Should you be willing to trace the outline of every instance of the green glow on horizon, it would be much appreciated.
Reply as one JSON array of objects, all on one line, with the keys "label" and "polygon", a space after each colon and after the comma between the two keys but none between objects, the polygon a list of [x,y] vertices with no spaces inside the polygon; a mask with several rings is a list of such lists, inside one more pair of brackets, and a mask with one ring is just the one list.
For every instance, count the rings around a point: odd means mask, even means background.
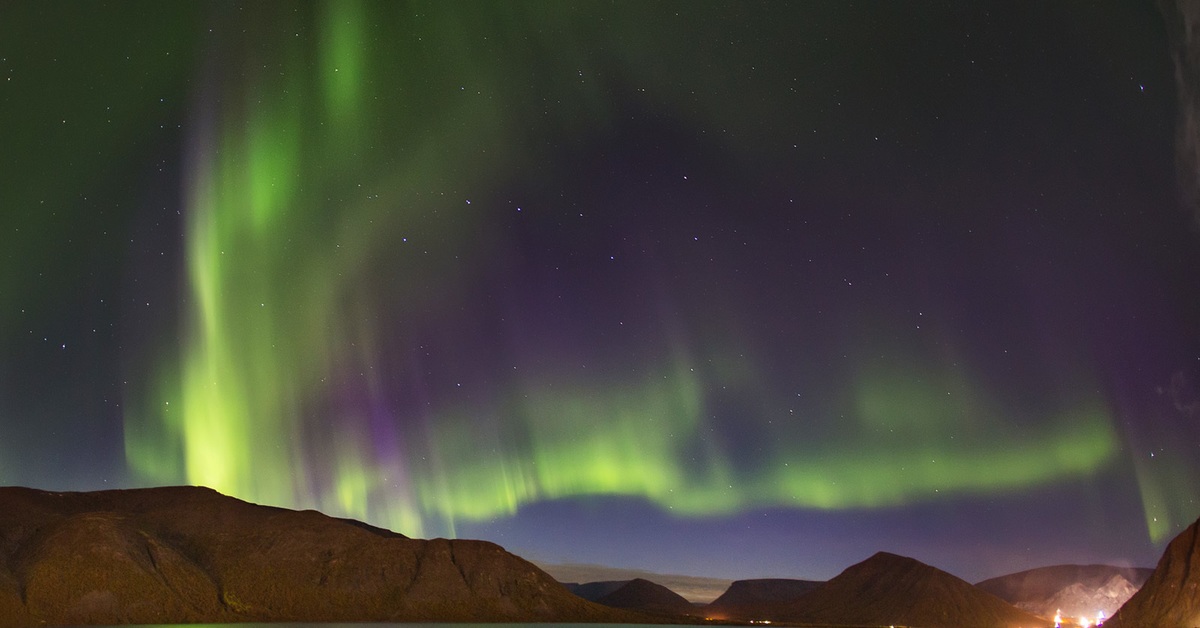
[{"label": "green glow on horizon", "polygon": [[[552,387],[524,394],[528,405],[517,413],[532,436],[531,442],[502,449],[496,446],[502,439],[481,439],[469,412],[446,420],[437,442],[455,463],[433,475],[432,481],[421,486],[424,507],[450,518],[484,519],[514,512],[526,502],[582,495],[625,495],[645,498],[681,515],[727,514],[751,507],[782,506],[827,509],[887,507],[959,493],[1004,492],[1092,473],[1105,465],[1115,453],[1116,439],[1104,406],[1082,406],[1058,416],[1034,434],[1039,445],[1028,445],[1029,434],[1011,434],[997,416],[981,417],[982,430],[958,445],[952,442],[899,445],[893,434],[866,437],[852,434],[840,440],[805,447],[802,431],[787,440],[788,447],[765,454],[758,474],[740,474],[725,454],[710,446],[699,461],[688,457],[706,442],[701,420],[703,393],[685,369],[675,368],[670,375],[647,378],[640,387]],[[861,420],[864,425],[883,420],[876,416]],[[965,424],[962,415],[954,416],[956,426]]]},{"label": "green glow on horizon", "polygon": [[[178,362],[161,369],[157,387],[126,419],[126,454],[131,469],[157,483],[198,483],[247,500],[355,517],[410,535],[453,532],[455,522],[511,515],[526,503],[579,496],[614,495],[645,499],[681,515],[707,517],[765,505],[825,509],[890,507],[950,494],[1012,491],[1093,473],[1111,461],[1117,445],[1105,404],[1090,396],[1069,400],[1052,416],[1037,417],[1032,433],[1013,434],[1000,406],[969,371],[916,359],[904,369],[871,371],[848,383],[843,422],[817,439],[810,424],[829,417],[780,418],[761,453],[736,457],[715,434],[710,405],[717,389],[753,390],[756,366],[740,356],[738,342],[719,338],[716,358],[703,364],[686,356],[687,340],[671,341],[673,353],[622,375],[576,376],[533,370],[506,397],[430,407],[426,416],[391,416],[393,433],[382,438],[367,411],[326,409],[342,385],[369,392],[373,400],[387,398],[375,347],[405,333],[403,319],[424,307],[446,317],[461,308],[454,288],[487,263],[489,241],[472,228],[479,216],[429,190],[465,188],[511,177],[520,160],[504,154],[481,156],[481,148],[517,142],[495,108],[439,103],[394,153],[385,140],[350,143],[373,125],[367,87],[394,79],[369,63],[363,49],[369,17],[360,2],[330,2],[313,77],[292,66],[283,80],[247,87],[246,112],[222,110],[192,177],[187,204],[187,275],[191,298]],[[400,235],[453,247],[444,259],[399,250]],[[399,294],[390,309],[382,308],[369,280],[383,267],[393,270],[385,285]],[[298,65],[304,43],[284,43],[283,57]],[[432,276],[441,293],[420,289]],[[757,418],[746,429],[768,429]]]}]

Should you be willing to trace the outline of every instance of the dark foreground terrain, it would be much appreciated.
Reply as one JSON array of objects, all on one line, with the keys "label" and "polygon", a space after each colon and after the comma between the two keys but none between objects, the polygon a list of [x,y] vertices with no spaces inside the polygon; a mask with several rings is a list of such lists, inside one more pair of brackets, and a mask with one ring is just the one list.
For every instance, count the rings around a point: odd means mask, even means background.
[{"label": "dark foreground terrain", "polygon": [[1105,628],[1189,628],[1200,626],[1200,520],[1196,521],[1170,542],[1154,571],[1143,585],[1117,612],[1112,618],[1104,623]]},{"label": "dark foreground terrain", "polygon": [[[600,604],[580,598],[534,565],[487,541],[414,539],[356,521],[332,518],[314,511],[298,511],[255,505],[198,486],[74,493],[56,493],[16,487],[0,488],[0,626],[249,622],[529,622],[679,623],[770,621],[795,625],[850,626],[904,625],[925,628],[1038,628],[1052,624],[974,585],[913,559],[880,552],[826,582],[770,580],[735,582],[721,602],[704,607],[691,604],[666,588],[641,579],[595,588]],[[1109,628],[1188,628],[1200,625],[1200,521],[1174,539],[1146,583],[1104,625]],[[1114,581],[1107,568],[1062,566],[1014,575],[995,584],[1001,594],[1037,600],[1066,580],[1101,591]],[[1139,571],[1117,574],[1142,580]]]},{"label": "dark foreground terrain", "polygon": [[1095,618],[1100,611],[1110,618],[1146,581],[1154,569],[1100,565],[1057,565],[1028,570],[978,582],[976,586],[1020,608],[1044,617],[1052,617],[1060,611],[1064,617]]},{"label": "dark foreground terrain", "polygon": [[313,511],[297,511],[254,505],[204,488],[180,487],[77,493],[55,493],[6,486],[0,492],[0,626],[291,621],[326,622],[504,621],[509,622],[645,622],[641,616],[588,602],[572,594],[537,567],[489,542],[462,540],[416,540],[357,522],[332,518]]},{"label": "dark foreground terrain", "polygon": [[1052,623],[1020,609],[948,573],[910,558],[880,552],[791,601],[760,604],[761,618],[779,622],[819,625],[866,626],[904,625],[931,628],[994,628],[999,627],[1048,628]]}]

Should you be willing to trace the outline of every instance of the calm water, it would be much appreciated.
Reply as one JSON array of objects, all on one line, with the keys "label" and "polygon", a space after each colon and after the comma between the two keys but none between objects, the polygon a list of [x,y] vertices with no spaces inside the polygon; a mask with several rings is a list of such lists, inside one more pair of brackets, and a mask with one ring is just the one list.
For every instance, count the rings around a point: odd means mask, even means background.
[{"label": "calm water", "polygon": [[[292,623],[175,623],[145,624],[144,628],[317,628],[493,628],[542,628],[559,627],[582,628],[662,628],[662,624],[650,623],[489,623],[313,623],[296,622]],[[131,626],[126,628],[139,628]]]},{"label": "calm water", "polygon": [[306,628],[442,628],[542,628],[559,627],[582,628],[661,628],[665,624],[651,623],[515,623],[315,623],[296,622],[290,623],[172,623],[146,624],[142,627],[131,626],[126,628]]}]

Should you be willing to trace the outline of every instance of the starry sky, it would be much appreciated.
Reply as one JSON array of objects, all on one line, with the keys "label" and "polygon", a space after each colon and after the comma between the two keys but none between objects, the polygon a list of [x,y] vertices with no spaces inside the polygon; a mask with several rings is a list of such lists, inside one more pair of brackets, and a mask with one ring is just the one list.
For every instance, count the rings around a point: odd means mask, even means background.
[{"label": "starry sky", "polygon": [[1200,237],[1185,154],[1178,77],[1163,16],[1151,2],[377,2],[2,2],[0,14],[0,482],[62,491],[198,483],[250,501],[355,517],[414,536],[485,538],[542,563],[590,563],[700,576],[827,578],[881,549],[913,557],[972,581],[1056,562],[1153,566],[1166,541],[1200,515]]}]

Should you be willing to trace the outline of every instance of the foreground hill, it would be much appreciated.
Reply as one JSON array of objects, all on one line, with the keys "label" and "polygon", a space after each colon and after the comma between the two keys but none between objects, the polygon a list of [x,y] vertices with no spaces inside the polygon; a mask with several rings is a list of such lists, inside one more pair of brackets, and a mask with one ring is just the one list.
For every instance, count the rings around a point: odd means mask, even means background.
[{"label": "foreground hill", "polygon": [[0,626],[133,623],[138,624],[284,621],[329,622],[503,621],[508,622],[644,621],[643,617],[579,599],[535,566],[489,542],[463,540],[415,540],[358,522],[332,518],[313,511],[297,511],[254,505],[204,488],[180,487],[75,493],[53,493],[24,488],[0,487]]},{"label": "foreground hill", "polygon": [[1105,628],[1188,628],[1200,626],[1200,520],[1197,520],[1169,543],[1153,573],[1137,593],[1132,596],[1117,612],[1113,617],[1104,623]]},{"label": "foreground hill", "polygon": [[792,602],[777,607],[767,619],[830,626],[876,626],[901,625],[928,628],[1030,628],[1051,626],[1050,622],[1022,610],[950,574],[910,558],[882,552],[850,567],[829,581]]},{"label": "foreground hill", "polygon": [[986,580],[975,585],[1020,608],[1045,617],[1053,617],[1058,609],[1067,617],[1095,617],[1098,610],[1110,617],[1142,586],[1154,570],[1147,568],[1137,568],[1102,565],[1059,565],[1033,569]]},{"label": "foreground hill", "polygon": [[754,620],[760,618],[765,605],[775,605],[792,601],[820,586],[824,581],[794,579],[752,579],[734,581],[724,593],[705,607],[705,615],[713,618],[747,620]]},{"label": "foreground hill", "polygon": [[611,607],[634,610],[658,615],[679,616],[698,614],[698,609],[687,600],[666,587],[644,579],[638,578],[626,583],[617,589],[597,599],[598,603]]}]

